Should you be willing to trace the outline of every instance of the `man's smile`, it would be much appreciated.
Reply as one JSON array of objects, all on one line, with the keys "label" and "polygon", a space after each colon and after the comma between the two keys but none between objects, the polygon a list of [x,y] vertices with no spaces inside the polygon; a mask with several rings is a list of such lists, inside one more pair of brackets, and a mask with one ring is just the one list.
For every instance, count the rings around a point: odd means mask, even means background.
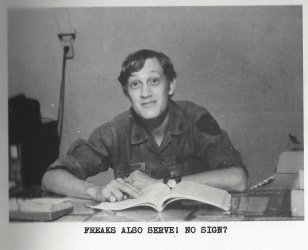
[{"label": "man's smile", "polygon": [[147,108],[152,106],[157,102],[153,100],[154,101],[148,101],[141,103],[141,106]]}]

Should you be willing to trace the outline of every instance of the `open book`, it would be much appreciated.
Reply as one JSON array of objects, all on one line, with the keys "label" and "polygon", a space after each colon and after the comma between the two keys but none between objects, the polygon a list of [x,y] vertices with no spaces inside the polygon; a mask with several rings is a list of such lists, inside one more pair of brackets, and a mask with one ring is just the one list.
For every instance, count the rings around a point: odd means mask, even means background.
[{"label": "open book", "polygon": [[113,203],[109,202],[103,202],[96,206],[89,206],[96,209],[109,210],[121,210],[134,207],[143,206],[147,206],[151,207],[155,209],[159,212],[163,210],[165,206],[176,200],[192,200],[215,206],[224,210],[229,211],[230,205],[231,195],[227,192],[223,190],[205,185],[193,182],[184,181],[179,183],[172,189],[171,189],[166,185],[162,183],[157,183],[150,185],[143,190],[143,195],[136,199],[129,199],[122,201]]}]

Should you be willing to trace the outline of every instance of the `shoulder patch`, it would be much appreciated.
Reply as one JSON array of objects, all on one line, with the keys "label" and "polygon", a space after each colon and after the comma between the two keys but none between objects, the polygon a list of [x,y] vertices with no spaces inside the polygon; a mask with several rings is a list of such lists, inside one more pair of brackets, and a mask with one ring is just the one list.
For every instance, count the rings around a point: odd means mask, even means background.
[{"label": "shoulder patch", "polygon": [[216,135],[221,134],[221,130],[218,124],[214,118],[212,117],[210,113],[205,113],[207,114],[203,114],[196,123],[196,125],[199,131],[202,132],[206,133],[210,135]]}]

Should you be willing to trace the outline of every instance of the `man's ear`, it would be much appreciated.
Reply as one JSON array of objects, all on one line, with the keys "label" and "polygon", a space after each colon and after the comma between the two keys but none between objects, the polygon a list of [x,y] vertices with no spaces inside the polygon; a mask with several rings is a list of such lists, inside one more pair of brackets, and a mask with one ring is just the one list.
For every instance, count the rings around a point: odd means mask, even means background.
[{"label": "man's ear", "polygon": [[175,91],[176,81],[176,79],[172,80],[169,84],[169,89],[168,94],[169,96],[173,96],[173,95]]}]

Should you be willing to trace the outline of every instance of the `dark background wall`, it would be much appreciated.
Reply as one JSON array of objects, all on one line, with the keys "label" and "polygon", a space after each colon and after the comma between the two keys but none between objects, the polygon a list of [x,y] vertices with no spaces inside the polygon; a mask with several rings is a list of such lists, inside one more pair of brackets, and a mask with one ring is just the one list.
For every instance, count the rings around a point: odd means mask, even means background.
[{"label": "dark background wall", "polygon": [[186,99],[207,107],[222,127],[228,131],[233,143],[241,152],[250,174],[249,185],[253,185],[273,173],[280,153],[291,148],[288,138],[288,133],[295,134],[302,142],[303,138],[303,87],[302,44],[302,8],[298,6],[253,6],[249,7],[175,7],[95,8],[13,9],[8,11],[8,37],[9,97],[23,92],[29,97],[39,100],[43,117],[56,119],[57,115],[60,86],[62,48],[57,36],[58,31],[67,28],[76,28],[77,37],[74,43],[76,57],[67,64],[67,76],[64,130],[61,152],[64,153],[69,145],[77,138],[87,138],[92,130],[127,108],[129,104],[116,80],[122,62],[128,53],[143,48],[148,48],[162,51],[171,57],[178,75],[176,92],[174,99]]}]

